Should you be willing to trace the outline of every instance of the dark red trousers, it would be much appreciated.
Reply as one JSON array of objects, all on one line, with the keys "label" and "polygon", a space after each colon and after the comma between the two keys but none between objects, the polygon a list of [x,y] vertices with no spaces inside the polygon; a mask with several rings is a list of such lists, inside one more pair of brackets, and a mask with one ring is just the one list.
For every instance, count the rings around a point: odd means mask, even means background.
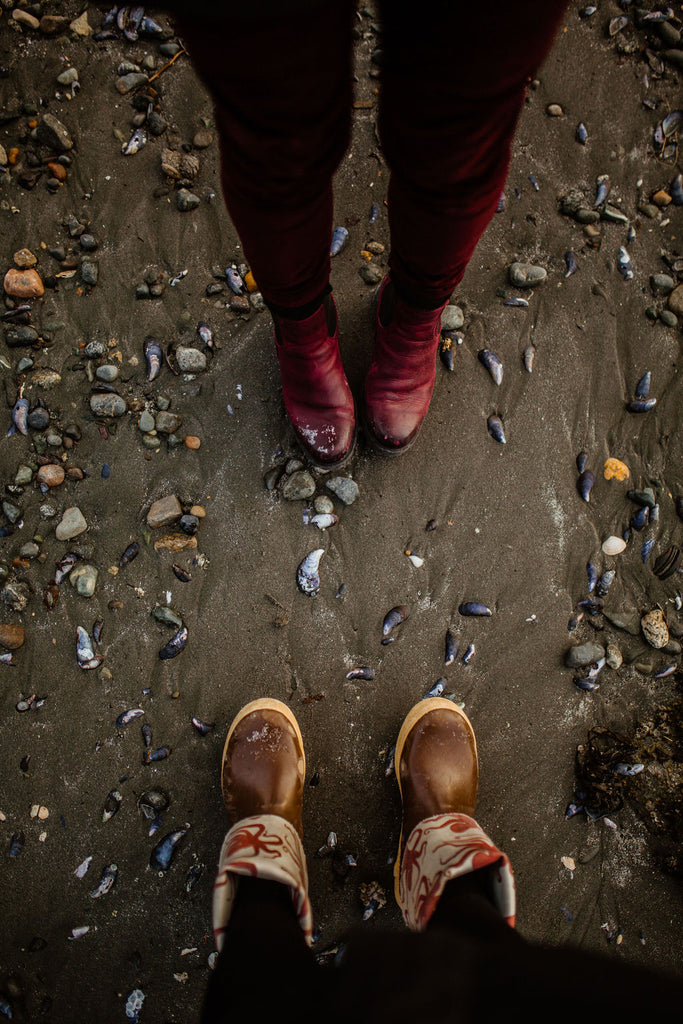
[{"label": "dark red trousers", "polygon": [[[390,269],[400,291],[416,306],[433,309],[445,302],[462,277],[479,239],[494,212],[507,175],[512,139],[528,81],[547,54],[567,4],[565,0],[488,0],[484,3],[434,0],[425,5],[401,0],[380,1],[383,60],[378,126],[390,174],[388,202],[391,243]],[[239,5],[230,5],[229,21],[181,20],[181,34],[196,67],[214,97],[222,158],[222,182],[225,200],[248,261],[267,303],[288,309],[309,304],[323,292],[329,279],[333,207],[332,178],[349,144],[352,97],[352,32],[355,4],[349,0],[327,0],[303,14],[293,15],[284,1],[275,14],[240,20]]]}]

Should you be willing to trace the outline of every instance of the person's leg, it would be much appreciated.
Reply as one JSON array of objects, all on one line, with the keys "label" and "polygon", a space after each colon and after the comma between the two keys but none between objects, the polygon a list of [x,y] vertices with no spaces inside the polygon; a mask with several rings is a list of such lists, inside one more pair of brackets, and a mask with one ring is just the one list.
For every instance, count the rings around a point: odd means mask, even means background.
[{"label": "person's leg", "polygon": [[242,1012],[265,1019],[270,1016],[285,1021],[301,1019],[314,1004],[320,976],[308,945],[311,935],[311,914],[307,891],[307,873],[301,837],[301,808],[306,761],[300,731],[292,712],[277,700],[262,700],[246,705],[233,721],[225,744],[222,766],[222,790],[230,828],[222,845],[213,903],[214,932],[220,955],[209,983],[202,1019],[203,1024],[220,1024]]},{"label": "person's leg", "polygon": [[414,6],[400,0],[382,0],[383,68],[378,128],[390,172],[388,206],[391,235],[390,275],[380,293],[372,364],[366,380],[364,414],[370,442],[384,454],[400,454],[414,442],[428,410],[435,379],[435,364],[442,309],[463,275],[477,242],[493,215],[507,175],[511,145],[527,81],[546,55],[566,6],[566,0],[530,0],[522,5],[495,0],[483,7],[443,0],[430,4],[428,17],[416,17]]},{"label": "person's leg", "polygon": [[282,11],[264,18],[246,17],[233,7],[224,20],[190,19],[180,21],[181,35],[196,68],[212,93],[221,153],[221,178],[224,198],[252,272],[275,321],[276,349],[280,366],[284,404],[298,440],[313,462],[327,469],[338,468],[352,455],[355,438],[355,406],[340,359],[336,313],[329,285],[333,207],[332,178],[349,142],[352,91],[351,58],[353,4],[348,0],[321,1],[295,16],[283,4]]}]

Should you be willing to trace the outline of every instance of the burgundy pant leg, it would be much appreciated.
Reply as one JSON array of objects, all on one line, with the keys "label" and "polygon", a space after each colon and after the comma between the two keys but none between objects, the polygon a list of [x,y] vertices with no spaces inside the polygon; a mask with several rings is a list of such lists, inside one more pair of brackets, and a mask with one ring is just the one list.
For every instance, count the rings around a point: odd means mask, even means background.
[{"label": "burgundy pant leg", "polygon": [[392,246],[390,268],[400,290],[413,305],[434,309],[445,301],[462,278],[478,240],[493,215],[507,175],[511,145],[527,82],[546,56],[567,5],[566,0],[489,0],[484,4],[451,0],[434,0],[423,13],[402,0],[382,0],[384,70],[379,125],[383,148],[391,173],[388,198]]},{"label": "burgundy pant leg", "polygon": [[220,142],[222,185],[227,208],[240,237],[246,258],[266,301],[283,309],[306,305],[323,293],[329,278],[329,252],[332,230],[332,178],[349,144],[352,95],[351,53],[353,4],[348,0],[328,0],[302,15],[281,14],[242,21],[233,13],[226,21],[187,20],[180,23],[181,35],[197,71],[212,93]]}]

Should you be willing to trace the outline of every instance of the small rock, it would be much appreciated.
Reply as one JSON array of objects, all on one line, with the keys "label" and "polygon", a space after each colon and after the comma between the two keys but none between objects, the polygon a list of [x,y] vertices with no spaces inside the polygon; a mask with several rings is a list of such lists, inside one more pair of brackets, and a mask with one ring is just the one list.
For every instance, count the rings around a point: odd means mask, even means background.
[{"label": "small rock", "polygon": [[197,349],[190,347],[179,346],[175,351],[175,356],[178,367],[183,373],[198,373],[204,371],[207,365],[207,359],[203,352]]},{"label": "small rock", "polygon": [[32,15],[20,9],[15,9],[12,13],[13,20],[27,28],[30,28],[36,30],[40,28],[40,21]]},{"label": "small rock", "polygon": [[550,103],[546,108],[546,114],[551,117],[560,117],[564,115],[564,111],[561,105],[554,103]]},{"label": "small rock", "polygon": [[65,30],[69,22],[68,17],[53,15],[44,15],[40,20],[40,31],[45,35],[54,35]]},{"label": "small rock", "polygon": [[182,417],[176,414],[165,411],[160,411],[155,418],[155,429],[161,433],[170,434],[175,433],[182,423]]},{"label": "small rock", "polygon": [[244,314],[248,315],[251,311],[250,298],[246,295],[242,295],[230,294],[228,301],[228,307],[234,312],[242,315]]},{"label": "small rock", "polygon": [[131,73],[121,76],[116,79],[115,86],[118,92],[123,96],[132,90],[148,82],[148,76],[142,72],[131,72]]},{"label": "small rock", "polygon": [[178,210],[182,212],[190,211],[195,209],[199,206],[201,201],[199,197],[185,188],[182,188],[178,190],[176,197],[176,202]]},{"label": "small rock", "polygon": [[84,350],[85,356],[90,359],[99,358],[105,356],[108,350],[105,342],[101,340],[94,340],[87,343]]},{"label": "small rock", "polygon": [[89,24],[86,10],[80,16],[72,21],[69,26],[72,32],[81,37],[87,37],[92,34],[93,30]]},{"label": "small rock", "polygon": [[20,325],[18,326],[9,328],[5,336],[5,340],[8,347],[22,347],[35,344],[38,339],[38,332],[33,328],[27,325]]},{"label": "small rock", "polygon": [[98,247],[98,243],[92,234],[84,233],[79,237],[79,244],[84,251],[95,251]]},{"label": "small rock", "polygon": [[95,415],[105,417],[118,417],[124,415],[127,409],[126,401],[118,395],[113,393],[96,393],[90,396],[90,406],[91,410]]},{"label": "small rock", "polygon": [[565,659],[565,665],[570,668],[585,667],[598,661],[605,656],[605,648],[601,645],[593,642],[589,642],[584,644],[573,646],[566,652]]},{"label": "small rock", "polygon": [[359,496],[359,489],[357,484],[352,478],[335,476],[327,479],[325,483],[326,487],[346,505],[351,505]]},{"label": "small rock", "polygon": [[179,552],[185,550],[197,549],[197,538],[183,533],[174,533],[162,536],[159,540],[154,543],[154,547],[155,551],[162,550],[168,550],[174,552]]},{"label": "small rock", "polygon": [[199,519],[206,518],[206,511],[203,506],[196,504],[191,506],[190,511],[190,515],[197,517]]},{"label": "small rock", "polygon": [[152,111],[147,117],[147,127],[151,135],[158,137],[166,131],[168,125],[164,117],[158,111]]},{"label": "small rock", "polygon": [[60,434],[53,428],[49,428],[45,436],[45,440],[47,444],[53,447],[60,447],[62,444],[62,438]]},{"label": "small rock", "polygon": [[110,364],[106,364],[96,367],[95,374],[98,379],[108,383],[111,383],[119,377],[120,373],[120,369],[118,366]]},{"label": "small rock", "polygon": [[73,142],[66,127],[52,114],[47,113],[42,116],[36,129],[35,129],[38,140],[49,148],[61,152],[67,152],[73,148]]},{"label": "small rock", "polygon": [[17,470],[14,480],[15,484],[21,486],[28,484],[31,482],[33,475],[33,471],[30,466],[20,465]]},{"label": "small rock", "polygon": [[638,211],[650,219],[655,219],[659,213],[658,208],[654,205],[650,203],[643,203],[638,207]]},{"label": "small rock", "polygon": [[663,295],[667,295],[673,291],[675,284],[673,278],[666,274],[655,273],[650,276],[650,285],[653,295],[659,296]]},{"label": "small rock", "polygon": [[152,612],[152,616],[158,621],[163,624],[178,630],[183,627],[183,621],[181,617],[175,610],[168,606],[162,605],[156,605]]},{"label": "small rock", "polygon": [[11,624],[0,624],[0,645],[6,649],[13,651],[18,649],[25,643],[25,630],[21,625]]},{"label": "small rock", "polygon": [[155,429],[155,418],[149,411],[145,410],[141,413],[138,423],[138,426],[141,432],[148,433]]},{"label": "small rock", "polygon": [[661,322],[667,327],[674,328],[678,326],[678,317],[674,313],[669,310],[661,310],[658,315]]},{"label": "small rock", "polygon": [[22,545],[19,552],[20,557],[31,559],[37,557],[40,553],[40,547],[35,541],[29,541]]},{"label": "small rock", "polygon": [[201,440],[199,437],[191,435],[185,435],[184,443],[187,448],[191,450],[198,450],[201,446]]},{"label": "small rock", "polygon": [[98,283],[99,269],[99,265],[94,262],[84,261],[81,265],[80,272],[83,283],[90,286],[94,286]]},{"label": "small rock", "polygon": [[37,481],[49,487],[55,487],[61,485],[65,478],[65,472],[62,466],[49,464],[40,467],[37,474]]},{"label": "small rock", "polygon": [[378,266],[372,263],[365,263],[359,268],[358,272],[364,282],[369,285],[375,285],[380,283],[384,276],[384,271]]},{"label": "small rock", "polygon": [[28,424],[32,429],[43,430],[49,425],[50,417],[48,410],[42,406],[38,406],[28,414]]},{"label": "small rock", "polygon": [[146,518],[147,523],[153,530],[167,525],[177,519],[182,515],[182,509],[178,498],[174,495],[168,495],[152,503]]},{"label": "small rock", "polygon": [[204,149],[210,146],[214,140],[214,136],[212,132],[206,129],[199,129],[195,134],[193,138],[193,146],[198,149]]},{"label": "small rock", "polygon": [[671,196],[665,189],[661,189],[653,194],[652,201],[658,208],[665,208],[673,201]]},{"label": "small rock", "polygon": [[57,76],[57,83],[64,86],[70,85],[79,80],[78,70],[74,67],[69,67]]},{"label": "small rock", "polygon": [[78,563],[69,575],[69,581],[76,590],[79,595],[86,598],[92,597],[95,591],[98,577],[98,570],[92,565]]},{"label": "small rock", "polygon": [[55,532],[56,538],[61,541],[66,540],[70,540],[84,532],[87,528],[87,523],[80,509],[74,506],[66,509],[60,522],[57,526]]},{"label": "small rock", "polygon": [[668,296],[668,307],[671,312],[678,316],[683,315],[683,284],[676,287]]},{"label": "small rock", "polygon": [[445,308],[442,314],[441,321],[441,331],[458,330],[464,326],[464,315],[462,310],[459,306],[448,304]]},{"label": "small rock", "polygon": [[544,268],[525,263],[513,262],[509,268],[509,280],[512,285],[518,288],[527,288],[534,287],[546,280],[547,273]]},{"label": "small rock", "polygon": [[27,269],[35,266],[37,262],[37,257],[27,248],[23,248],[14,253],[13,260],[16,266],[21,269]]},{"label": "small rock", "polygon": [[34,298],[41,297],[44,293],[44,286],[37,272],[33,269],[18,270],[13,268],[7,271],[4,280],[4,289],[7,295],[19,298]]},{"label": "small rock", "polygon": [[638,636],[640,632],[640,618],[637,612],[624,610],[611,612],[613,611],[603,610],[604,617],[608,619],[616,628],[623,630],[634,636]]},{"label": "small rock", "polygon": [[615,670],[617,670],[621,665],[623,661],[623,657],[617,645],[611,643],[607,645],[606,652],[606,662],[608,666]]},{"label": "small rock", "polygon": [[287,501],[304,500],[310,497],[315,493],[316,487],[315,482],[309,472],[305,470],[300,470],[285,478],[282,488],[282,495]]},{"label": "small rock", "polygon": [[669,633],[663,611],[659,608],[655,608],[643,616],[641,620],[641,629],[644,636],[648,643],[653,647],[658,649],[666,646],[669,641]]},{"label": "small rock", "polygon": [[331,499],[325,495],[320,495],[314,499],[314,507],[316,512],[320,514],[329,514],[334,512],[334,505]]}]

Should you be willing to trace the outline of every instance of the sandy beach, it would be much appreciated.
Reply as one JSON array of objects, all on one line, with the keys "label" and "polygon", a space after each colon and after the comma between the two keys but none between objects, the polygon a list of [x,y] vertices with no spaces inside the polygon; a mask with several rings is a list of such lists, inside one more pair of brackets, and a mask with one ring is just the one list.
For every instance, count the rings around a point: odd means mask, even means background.
[{"label": "sandy beach", "polygon": [[[306,742],[309,782],[303,814],[318,951],[334,946],[361,916],[360,884],[377,880],[389,899],[366,927],[402,927],[390,881],[401,821],[398,789],[384,765],[406,712],[439,678],[476,727],[481,769],[478,820],[514,862],[521,934],[533,941],[580,946],[626,961],[680,972],[681,709],[679,568],[662,580],[652,568],[683,534],[675,499],[683,494],[677,269],[683,281],[682,208],[671,201],[678,157],[678,124],[658,147],[652,133],[680,100],[680,76],[656,22],[608,30],[622,8],[605,2],[588,18],[573,4],[521,117],[505,199],[451,301],[464,313],[451,372],[439,361],[433,402],[418,443],[398,461],[379,458],[360,438],[357,454],[340,475],[354,479],[360,494],[348,507],[325,487],[329,476],[312,470],[316,496],[331,496],[339,523],[323,533],[304,521],[313,499],[287,500],[282,492],[290,459],[304,462],[284,415],[269,315],[253,297],[235,304],[224,271],[245,259],[223,204],[211,103],[184,53],[155,79],[157,123],[137,152],[125,155],[144,82],[121,94],[117,68],[128,61],[150,79],[173,58],[169,17],[150,11],[165,36],[95,38],[104,16],[80,6],[57,0],[25,9],[65,20],[35,28],[4,5],[0,25],[0,141],[7,163],[0,180],[4,274],[26,248],[46,289],[42,298],[10,298],[0,339],[3,402],[0,624],[23,627],[25,640],[2,665],[0,835],[4,845],[0,993],[17,1021],[123,1021],[129,992],[144,991],[143,1022],[197,1022],[212,953],[211,886],[225,827],[218,772],[226,728],[243,703],[265,695],[288,702],[297,716]],[[388,175],[375,132],[377,24],[371,8],[360,8],[354,137],[336,180],[335,223],[348,228],[348,242],[332,263],[344,365],[357,395],[371,357],[373,288],[360,277],[369,241],[386,246],[369,261],[384,271],[389,242],[384,202]],[[601,776],[607,793],[600,817],[564,816],[570,802],[595,808],[596,794],[575,776],[577,750],[597,728],[621,735]],[[578,688],[564,658],[571,645],[618,646],[622,664],[601,668],[593,691]],[[19,396],[49,412],[49,425],[5,437]],[[314,548],[325,548],[316,597],[297,590],[296,566]],[[640,617],[660,606],[668,623],[669,649],[652,647],[639,630]],[[152,615],[157,606],[173,608],[189,636],[176,658],[158,657],[177,630]],[[110,383],[125,404],[121,416],[98,416],[90,404],[98,383]],[[149,865],[158,840],[189,823],[167,871]],[[548,277],[534,288],[515,288],[508,277],[514,261],[544,268]],[[170,800],[155,836],[138,803],[152,789]],[[102,622],[91,670],[78,665],[76,634]],[[648,488],[660,512],[639,529],[629,524],[642,506],[626,492]],[[391,645],[381,645],[383,616],[396,604],[411,609]],[[157,378],[149,382],[142,343],[152,335],[166,354]],[[155,529],[147,521],[152,503],[175,495],[181,510]],[[616,575],[600,603],[588,586],[586,563]],[[647,370],[655,406],[642,414],[626,408]],[[66,509],[79,508],[87,528],[68,539],[58,540]],[[205,369],[178,373],[178,347],[203,353]],[[479,360],[482,348],[497,353],[505,371],[498,387]],[[577,492],[579,453],[596,478],[587,502]],[[170,748],[168,757],[145,765],[141,725],[152,727],[151,749]],[[46,464],[67,471],[62,483],[40,489],[38,472]],[[339,835],[340,858],[315,858],[330,829]],[[55,584],[55,566],[72,551],[78,573]],[[444,641],[449,627],[460,645],[459,658],[444,668]],[[489,436],[486,419],[495,413],[504,421],[505,446]],[[487,604],[490,618],[459,615],[463,600]],[[605,555],[601,544],[630,530],[623,554]],[[628,479],[604,479],[608,457],[628,466]],[[106,866],[118,869],[112,889],[93,899]],[[157,543],[171,533],[194,545],[175,552]],[[610,195],[596,207],[597,178],[609,176]],[[179,187],[199,200],[194,209],[178,209]],[[372,681],[345,678],[358,665],[374,669]],[[145,714],[117,728],[118,715],[139,707]],[[619,271],[620,246],[630,255],[632,278]],[[73,66],[80,89],[56,80]],[[629,776],[616,773],[616,763],[645,765]],[[200,340],[198,323],[211,326],[212,347]],[[580,209],[599,212],[592,225],[576,219]],[[134,542],[140,553],[121,567],[121,555]],[[358,867],[341,870],[344,854],[353,853]],[[143,412],[154,417],[150,433],[139,428]],[[178,516],[197,514],[183,535]],[[191,718],[216,726],[202,736]]]}]

